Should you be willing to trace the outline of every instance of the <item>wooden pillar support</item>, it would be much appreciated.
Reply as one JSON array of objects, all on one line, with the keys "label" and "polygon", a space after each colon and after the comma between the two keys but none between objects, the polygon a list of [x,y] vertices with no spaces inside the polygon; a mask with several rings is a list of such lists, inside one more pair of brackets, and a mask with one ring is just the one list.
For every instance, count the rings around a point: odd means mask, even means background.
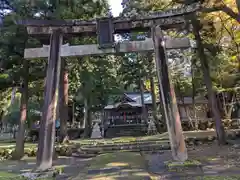
[{"label": "wooden pillar support", "polygon": [[172,84],[169,72],[165,46],[163,38],[163,35],[160,27],[155,27],[153,28],[152,29],[152,35],[154,44],[155,54],[156,65],[157,69],[157,73],[159,84],[160,89],[159,90],[163,111],[163,117],[164,117],[167,124],[168,132],[171,145],[172,155],[174,160],[177,161],[183,161],[187,160],[188,156],[187,155],[187,150],[185,144],[180,118],[177,104],[173,84]]},{"label": "wooden pillar support", "polygon": [[[153,51],[153,42],[152,40],[147,38],[146,40],[142,41],[138,41],[122,42],[118,44],[117,43],[115,48],[101,49],[98,48],[98,44],[79,45],[69,46],[66,44],[62,46],[61,47],[61,57],[72,57],[94,55],[114,54],[119,53],[143,52],[148,51]],[[191,47],[190,39],[186,38],[167,38],[165,42],[166,49],[182,49]],[[25,49],[24,56],[24,57],[28,59],[31,58],[47,58],[49,54],[49,46],[47,45],[42,46],[44,47],[38,48],[33,48]]]},{"label": "wooden pillar support", "polygon": [[58,98],[59,83],[61,63],[60,57],[60,53],[62,41],[62,34],[60,30],[56,30],[51,34],[50,45],[50,51],[47,70],[46,85],[46,91],[44,101],[43,113],[40,126],[40,132],[38,145],[37,164],[37,170],[44,171],[52,167],[52,161],[53,153],[55,138],[55,124],[57,108]]}]

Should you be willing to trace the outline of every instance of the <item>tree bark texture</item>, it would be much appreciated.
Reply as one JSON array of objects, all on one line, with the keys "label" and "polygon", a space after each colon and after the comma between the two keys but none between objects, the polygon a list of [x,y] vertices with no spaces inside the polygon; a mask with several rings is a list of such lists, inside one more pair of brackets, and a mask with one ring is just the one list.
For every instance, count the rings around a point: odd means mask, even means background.
[{"label": "tree bark texture", "polygon": [[157,116],[157,111],[156,96],[155,88],[154,83],[154,79],[152,75],[150,78],[150,87],[151,91],[152,103],[152,108],[154,123],[158,132],[161,133],[162,130],[160,122]]},{"label": "tree bark texture", "polygon": [[92,124],[92,120],[90,108],[90,104],[89,99],[86,98],[84,102],[84,110],[85,108],[84,115],[84,128],[85,126],[84,133],[84,137],[87,138],[91,137]]},{"label": "tree bark texture", "polygon": [[90,138],[92,133],[92,112],[89,108],[88,110],[87,114],[88,113],[86,125],[86,134],[88,138]]},{"label": "tree bark texture", "polygon": [[163,35],[160,27],[154,27],[152,30],[155,52],[155,56],[159,85],[160,89],[159,90],[161,99],[161,103],[163,108],[163,117],[164,117],[167,124],[168,132],[171,145],[172,155],[174,160],[177,161],[183,161],[187,160],[188,156],[187,155],[187,151],[184,139],[179,113],[176,99],[175,94],[174,88],[171,81],[170,76],[168,72],[168,65],[166,53],[164,44]]},{"label": "tree bark texture", "polygon": [[10,105],[12,105],[15,99],[17,88],[18,87],[13,87],[12,89],[11,100]]},{"label": "tree bark texture", "polygon": [[143,119],[145,123],[148,121],[148,116],[147,111],[144,100],[144,83],[142,79],[141,78],[139,82],[140,88],[140,93],[141,99],[142,111]]},{"label": "tree bark texture", "polygon": [[88,113],[87,114],[88,108],[88,99],[86,98],[84,98],[84,114],[83,121],[80,122],[80,126],[82,129],[86,128],[86,125]]},{"label": "tree bark texture", "polygon": [[197,45],[197,52],[200,60],[201,66],[203,73],[205,84],[207,88],[208,98],[209,104],[211,108],[213,114],[214,122],[215,120],[216,132],[219,144],[226,144],[225,132],[224,129],[221,118],[220,112],[218,106],[217,100],[214,92],[212,88],[212,83],[211,79],[209,66],[207,60],[207,58],[204,51],[204,47],[203,46],[201,37],[199,31],[200,33],[200,23],[197,19],[196,15],[191,15],[191,17],[190,17],[193,28],[193,33],[195,37]]},{"label": "tree bark texture", "polygon": [[62,59],[61,66],[60,79],[60,83],[59,88],[60,86],[59,93],[60,97],[59,102],[60,100],[59,106],[60,124],[60,142],[63,143],[68,140],[67,130],[68,112],[68,73],[65,67],[65,61],[66,60]]},{"label": "tree bark texture", "polygon": [[20,117],[18,130],[18,134],[16,140],[16,146],[14,154],[14,159],[21,159],[24,155],[24,150],[25,132],[25,126],[27,118],[27,114],[28,98],[28,72],[29,74],[28,65],[28,60],[24,60],[23,69],[23,82],[21,90],[21,98],[20,113]]},{"label": "tree bark texture", "polygon": [[72,120],[71,118],[72,122],[71,120],[72,127],[75,123],[75,103],[76,102],[72,101]]},{"label": "tree bark texture", "polygon": [[152,100],[152,115],[154,122],[155,125],[158,132],[159,132],[160,134],[163,129],[161,126],[160,121],[160,119],[158,119],[157,112],[157,105],[156,101],[157,101],[156,95],[155,88],[154,76],[156,73],[154,69],[155,65],[153,55],[153,53],[148,53],[147,55],[149,63],[148,69],[150,73],[149,72],[150,79],[149,77],[150,84],[150,88]]},{"label": "tree bark texture", "polygon": [[195,68],[194,70],[195,66],[195,64],[192,59],[191,67],[191,71],[192,87],[192,101],[193,111],[195,126],[195,130],[198,130],[198,121],[196,111],[197,106],[196,105],[195,98],[196,90],[194,81],[195,79]]},{"label": "tree bark texture", "polygon": [[50,43],[50,53],[48,62],[47,72],[46,87],[46,91],[44,101],[44,105],[42,117],[40,125],[40,130],[38,146],[37,161],[37,171],[44,171],[50,169],[52,166],[52,162],[54,146],[55,138],[55,124],[57,109],[59,88],[60,70],[61,66],[60,53],[60,49],[62,42],[62,34],[60,30],[54,30],[51,36]]}]

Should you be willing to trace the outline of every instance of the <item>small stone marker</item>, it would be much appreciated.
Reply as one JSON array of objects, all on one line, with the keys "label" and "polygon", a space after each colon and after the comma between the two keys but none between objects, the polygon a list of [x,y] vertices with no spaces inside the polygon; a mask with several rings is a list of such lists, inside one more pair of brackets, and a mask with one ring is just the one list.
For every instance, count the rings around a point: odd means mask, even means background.
[{"label": "small stone marker", "polygon": [[102,137],[101,134],[99,125],[96,123],[94,124],[96,125],[94,125],[92,133],[91,138],[95,139],[96,138],[101,138]]}]

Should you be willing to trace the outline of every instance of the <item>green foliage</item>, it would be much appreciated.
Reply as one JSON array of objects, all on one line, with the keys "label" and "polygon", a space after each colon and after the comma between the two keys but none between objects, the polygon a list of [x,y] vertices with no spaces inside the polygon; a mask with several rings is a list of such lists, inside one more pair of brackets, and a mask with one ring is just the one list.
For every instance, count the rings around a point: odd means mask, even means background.
[{"label": "green foliage", "polygon": [[3,90],[1,91],[0,96],[0,107],[2,111],[6,111],[10,102],[12,90],[13,89],[9,88],[5,90]]},{"label": "green foliage", "polygon": [[[29,18],[39,18],[44,19],[48,18],[63,19],[89,19],[104,16],[108,10],[108,4],[106,0],[94,1],[75,0],[73,1],[61,1],[56,4],[50,4],[45,1],[37,1],[31,2],[24,0],[13,2],[16,7],[16,13],[11,13],[4,18],[4,23],[1,29],[0,47],[1,59],[1,67],[3,70],[0,76],[0,88],[4,92],[7,87],[11,87],[15,84],[21,84],[23,73],[22,69],[23,59],[23,51],[25,47],[39,47],[42,43],[35,39],[29,38],[24,27],[15,24],[14,20]],[[93,99],[101,98],[101,103],[107,95],[102,91],[111,91],[110,84],[112,81],[110,77],[112,76],[111,69],[113,69],[108,61],[98,61],[101,59],[105,59],[105,57],[100,57],[96,59],[98,60],[85,64],[83,68],[79,63],[79,59],[75,58],[71,59],[67,59],[68,65],[70,83],[70,97],[73,98],[77,92],[84,90],[86,92],[91,89],[89,92],[93,91],[97,92]],[[36,110],[39,111],[43,100],[43,80],[45,73],[46,60],[35,60],[33,61],[29,61],[29,96],[31,104],[36,107],[30,107],[29,116],[34,116],[30,113]],[[96,38],[72,38],[70,40],[71,44],[78,44],[96,42]],[[19,110],[15,113],[11,113],[11,118],[19,116]],[[90,66],[94,66],[94,72],[96,69],[96,73],[92,76],[92,70],[88,72],[88,69],[93,68]],[[88,87],[84,89],[82,86],[87,81]],[[86,61],[90,58],[90,62],[96,58],[85,57]],[[32,17],[36,12],[40,13],[38,17]],[[89,78],[93,80],[88,83]],[[97,81],[94,77],[98,77]],[[6,116],[10,119],[10,115]],[[99,104],[99,101],[95,103]]]},{"label": "green foliage", "polygon": [[16,125],[18,124],[20,115],[20,97],[21,97],[19,93],[16,93],[14,98],[13,102],[10,102],[9,100],[8,108],[6,110],[4,118],[4,121],[7,121],[11,126]]},{"label": "green foliage", "polygon": [[[4,107],[5,108],[4,113],[3,119],[11,125],[18,125],[19,121],[20,113],[20,103],[21,95],[20,93],[16,93],[14,100],[11,105],[10,99],[6,100]],[[28,103],[28,118],[26,122],[28,126],[30,123],[36,121],[36,120],[40,120],[41,112],[40,113],[41,108],[40,104],[35,101],[31,100]]]}]

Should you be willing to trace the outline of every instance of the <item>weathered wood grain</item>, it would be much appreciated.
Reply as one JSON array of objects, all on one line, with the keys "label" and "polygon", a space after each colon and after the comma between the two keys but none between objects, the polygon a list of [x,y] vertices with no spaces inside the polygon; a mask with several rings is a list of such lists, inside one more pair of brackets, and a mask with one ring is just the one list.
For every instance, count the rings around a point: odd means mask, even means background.
[{"label": "weathered wood grain", "polygon": [[187,151],[184,139],[181,123],[178,107],[174,88],[170,73],[169,72],[168,61],[166,53],[166,48],[163,42],[164,42],[163,34],[160,27],[152,28],[152,35],[154,43],[156,68],[159,85],[159,93],[161,101],[160,100],[162,110],[162,114],[165,121],[167,125],[173,159],[177,161],[183,161],[187,160],[188,156],[187,155]]},{"label": "weathered wood grain", "polygon": [[[171,9],[164,11],[149,13],[145,15],[130,17],[121,17],[113,18],[114,33],[121,33],[134,30],[141,31],[146,30],[150,28],[154,25],[161,25],[162,29],[166,29],[174,27],[185,22],[184,15],[197,11],[201,6],[197,3],[189,6],[182,7],[184,8]],[[27,26],[28,33],[31,35],[50,35],[53,31],[57,29],[61,29],[63,33],[68,34],[74,34],[78,35],[81,34],[96,35],[96,27],[97,21],[93,20],[85,21],[77,19],[72,20],[20,20],[16,23]]]},{"label": "weathered wood grain", "polygon": [[[70,46],[65,45],[61,47],[61,57],[79,56],[92,55],[110,54],[119,53],[135,52],[152,51],[154,50],[153,42],[152,39],[147,39],[144,41],[137,41],[123,42],[119,44],[117,44],[115,50],[114,48],[108,49],[99,49],[97,44],[84,45]],[[49,53],[49,46],[44,45],[42,48],[35,48],[25,49],[24,57],[27,58],[44,58],[48,57]],[[167,49],[179,49],[188,48],[191,46],[188,38],[177,38],[173,39],[166,39],[165,44]]]},{"label": "weathered wood grain", "polygon": [[59,85],[60,71],[61,64],[60,55],[61,47],[63,38],[62,34],[59,30],[54,32],[51,36],[50,44],[51,50],[48,54],[49,57],[47,69],[46,82],[44,97],[44,103],[42,117],[40,125],[39,140],[38,144],[37,163],[37,170],[42,171],[49,170],[52,166],[52,161],[55,138],[55,123],[57,110]]}]

